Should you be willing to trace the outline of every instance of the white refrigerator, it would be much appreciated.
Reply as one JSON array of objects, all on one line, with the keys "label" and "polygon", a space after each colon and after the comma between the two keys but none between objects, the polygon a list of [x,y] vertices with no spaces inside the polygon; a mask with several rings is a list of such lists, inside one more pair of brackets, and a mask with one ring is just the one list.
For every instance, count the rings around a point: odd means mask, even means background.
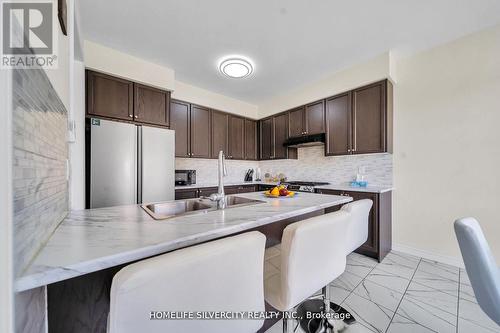
[{"label": "white refrigerator", "polygon": [[87,208],[94,208],[174,200],[175,174],[175,140],[174,131],[166,129],[92,118],[87,121],[86,132],[87,202]]}]

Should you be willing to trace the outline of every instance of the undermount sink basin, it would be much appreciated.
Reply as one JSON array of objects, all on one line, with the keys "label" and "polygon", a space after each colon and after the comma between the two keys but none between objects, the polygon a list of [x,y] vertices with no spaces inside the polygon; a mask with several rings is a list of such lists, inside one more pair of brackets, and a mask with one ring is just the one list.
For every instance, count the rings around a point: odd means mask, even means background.
[{"label": "undermount sink basin", "polygon": [[255,204],[259,203],[263,203],[264,201],[254,199],[250,199],[242,197],[234,196],[227,196],[225,197],[226,203],[226,207],[239,206]]},{"label": "undermount sink basin", "polygon": [[141,207],[152,217],[156,220],[166,219],[181,215],[186,215],[195,212],[205,212],[211,209],[216,209],[216,207],[209,202],[199,199],[194,199],[190,200],[182,200],[142,205]]},{"label": "undermount sink basin", "polygon": [[[205,213],[209,211],[217,210],[217,203],[206,199],[190,199],[186,200],[181,200],[157,203],[145,204],[140,206],[154,219],[157,220],[162,220],[179,216]],[[266,202],[264,201],[235,196],[225,196],[226,204],[226,209],[261,203]]]}]

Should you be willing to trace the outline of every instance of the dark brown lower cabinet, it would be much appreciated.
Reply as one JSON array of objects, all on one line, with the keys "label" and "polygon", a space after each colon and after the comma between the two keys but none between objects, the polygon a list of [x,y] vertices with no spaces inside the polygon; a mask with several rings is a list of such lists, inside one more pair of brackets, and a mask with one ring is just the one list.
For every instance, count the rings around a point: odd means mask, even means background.
[{"label": "dark brown lower cabinet", "polygon": [[198,195],[199,192],[197,188],[193,188],[195,189],[179,189],[175,190],[175,200],[190,199],[194,198],[198,198],[199,194]]},{"label": "dark brown lower cabinet", "polygon": [[[178,200],[189,199],[201,197],[207,197],[214,193],[218,192],[218,187],[200,187],[202,188],[178,189],[175,190],[175,199]],[[258,185],[248,184],[250,185],[235,185],[225,186],[224,189],[226,195],[230,195],[234,194],[255,192],[260,190]]]},{"label": "dark brown lower cabinet", "polygon": [[265,184],[261,184],[257,185],[257,191],[264,191],[269,190],[275,187],[275,185]]},{"label": "dark brown lower cabinet", "polygon": [[[392,192],[376,193],[349,191],[327,190],[317,189],[316,193],[335,195],[349,196],[355,200],[369,199],[373,201],[373,206],[369,215],[368,238],[366,242],[355,251],[362,254],[375,258],[380,262],[390,251],[392,247]],[[340,205],[327,210],[328,213],[340,209]]]},{"label": "dark brown lower cabinet", "polygon": [[237,191],[237,193],[245,193],[256,192],[257,190],[257,186],[255,185],[239,185],[237,186],[233,186],[231,187],[235,187]]},{"label": "dark brown lower cabinet", "polygon": [[216,187],[207,187],[203,188],[199,188],[198,196],[201,197],[207,197],[211,195],[211,194],[218,193],[218,188]]}]

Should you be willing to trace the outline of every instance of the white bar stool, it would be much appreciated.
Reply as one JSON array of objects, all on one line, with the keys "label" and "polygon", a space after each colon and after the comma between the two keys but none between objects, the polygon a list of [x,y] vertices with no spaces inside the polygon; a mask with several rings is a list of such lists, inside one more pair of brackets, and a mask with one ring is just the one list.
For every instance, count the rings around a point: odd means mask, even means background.
[{"label": "white bar stool", "polygon": [[[328,289],[326,286],[344,272],[346,265],[346,234],[350,216],[349,212],[341,211],[315,217],[292,224],[286,227],[283,233],[281,245],[281,268],[280,273],[276,274],[265,280],[265,300],[276,309],[287,312],[322,289],[325,310],[329,311]],[[289,323],[286,312],[283,321],[283,332],[289,332]],[[324,325],[328,325],[327,321]]]},{"label": "white bar stool", "polygon": [[342,206],[340,210],[350,214],[347,230],[346,245],[346,255],[350,254],[367,241],[368,237],[368,233],[369,213],[373,205],[373,201],[368,199],[364,199],[351,202]]},{"label": "white bar stool", "polygon": [[149,319],[165,316],[160,312],[170,312],[227,311],[233,313],[240,311],[265,311],[263,284],[263,262],[266,237],[257,231],[247,233],[179,250],[135,263],[123,268],[114,276],[111,289],[110,310],[108,321],[108,333],[129,333],[146,332],[150,333],[183,332],[211,332],[215,333],[228,332],[255,332],[263,325],[263,320],[208,320],[204,319],[194,320],[167,320]]}]

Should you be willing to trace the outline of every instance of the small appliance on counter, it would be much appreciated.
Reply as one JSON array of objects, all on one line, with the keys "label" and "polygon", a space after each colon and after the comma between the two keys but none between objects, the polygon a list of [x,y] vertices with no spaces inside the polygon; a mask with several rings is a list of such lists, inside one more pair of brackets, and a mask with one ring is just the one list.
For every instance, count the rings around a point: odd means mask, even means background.
[{"label": "small appliance on counter", "polygon": [[253,176],[254,170],[252,169],[248,169],[248,171],[246,173],[244,180],[246,182],[251,182],[253,180]]},{"label": "small appliance on counter", "polygon": [[196,184],[196,170],[175,170],[175,185],[178,186],[192,185]]}]

